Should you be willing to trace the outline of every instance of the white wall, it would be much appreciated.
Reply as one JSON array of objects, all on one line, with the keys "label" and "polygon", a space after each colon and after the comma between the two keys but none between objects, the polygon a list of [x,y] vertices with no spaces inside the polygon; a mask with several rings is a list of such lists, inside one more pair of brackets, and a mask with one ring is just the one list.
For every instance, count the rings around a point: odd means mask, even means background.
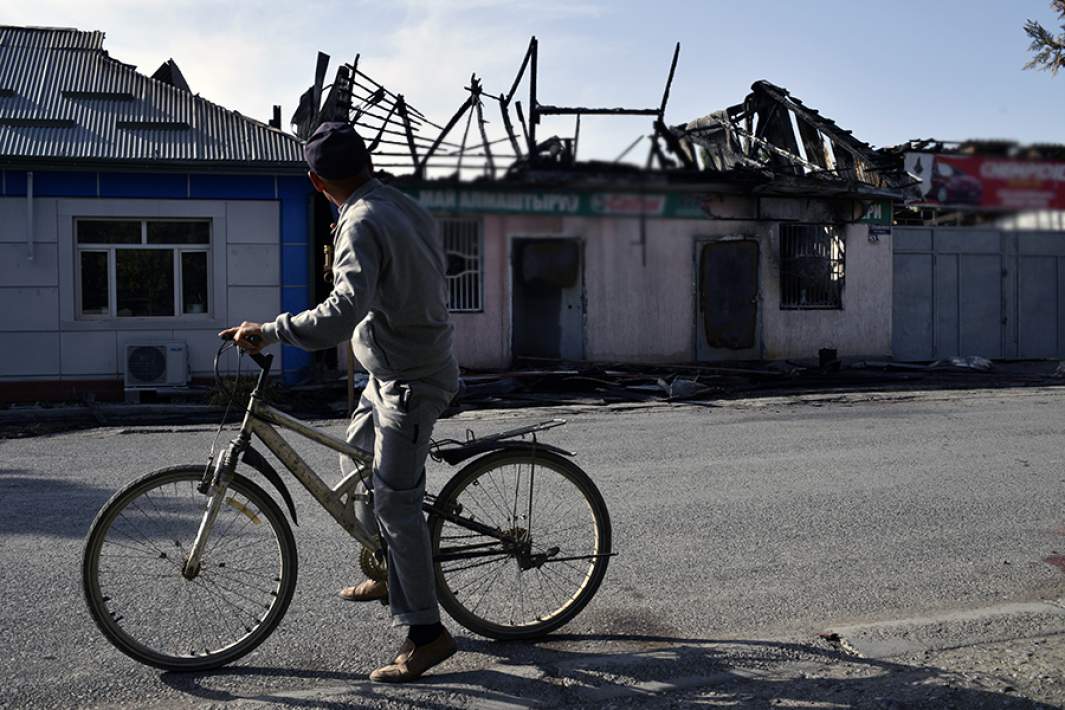
[{"label": "white wall", "polygon": [[[485,312],[451,316],[456,328],[456,353],[462,367],[509,367],[511,315],[508,244],[515,237],[545,235],[578,238],[584,245],[585,323],[585,358],[592,361],[681,362],[697,360],[696,340],[700,332],[696,316],[696,251],[698,243],[724,237],[745,237],[759,243],[759,322],[757,347],[747,352],[722,352],[721,359],[759,359],[816,358],[820,347],[836,348],[842,357],[889,356],[891,349],[892,260],[890,236],[870,243],[867,225],[853,224],[846,226],[846,279],[841,310],[780,310],[779,223],[771,219],[753,220],[754,210],[720,201],[714,208],[730,219],[648,219],[642,229],[638,219],[523,217],[486,217],[484,223],[485,247]],[[787,218],[818,222],[837,221],[838,215],[812,213],[796,199],[772,205],[775,209],[792,209]]]},{"label": "white wall", "polygon": [[[187,343],[191,375],[209,375],[220,329],[241,320],[271,320],[280,310],[280,242],[278,202],[270,201],[35,199],[33,260],[27,257],[27,198],[0,198],[0,380],[113,379],[124,376],[126,343],[159,340],[175,340]],[[212,284],[210,313],[169,318],[121,318],[87,321],[76,317],[74,218],[83,216],[140,217],[205,217],[213,220],[210,266]]]},{"label": "white wall", "polygon": [[891,353],[892,325],[892,247],[890,234],[870,242],[868,225],[849,224],[845,233],[845,283],[842,296],[843,308],[839,310],[780,310],[779,229],[775,228],[771,231],[762,261],[764,358],[771,360],[794,358],[816,358],[820,348],[834,348],[842,358],[889,357]]}]

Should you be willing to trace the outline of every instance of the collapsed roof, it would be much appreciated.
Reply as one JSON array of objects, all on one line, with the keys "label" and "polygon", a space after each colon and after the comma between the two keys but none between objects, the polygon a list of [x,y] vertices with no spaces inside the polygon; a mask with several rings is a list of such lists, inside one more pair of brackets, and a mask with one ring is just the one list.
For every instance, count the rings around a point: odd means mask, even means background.
[{"label": "collapsed roof", "polygon": [[777,178],[808,178],[803,183],[820,182],[827,186],[847,187],[858,192],[895,192],[912,181],[891,157],[854,137],[851,131],[840,128],[835,122],[810,108],[783,88],[763,80],[754,83],[744,102],[671,128],[663,136],[670,151],[685,169],[727,173],[731,172],[756,171]]},{"label": "collapsed roof", "polygon": [[911,140],[883,151],[900,157],[910,152],[938,153],[992,156],[1031,160],[1065,160],[1065,144],[1053,143],[1035,143],[1026,145],[1010,139],[970,139],[962,141],[948,141],[930,138]]},{"label": "collapsed roof", "polygon": [[[582,115],[642,115],[655,117],[655,126],[661,126],[679,53],[679,43],[675,49],[661,105],[653,108],[595,107],[572,107],[543,104],[537,95],[538,39],[532,37],[515,79],[507,92],[489,93],[475,74],[471,75],[465,99],[445,124],[435,123],[407,102],[403,94],[392,91],[375,80],[360,65],[360,56],[337,67],[333,84],[324,84],[330,56],[318,52],[314,83],[301,97],[291,120],[295,133],[302,138],[309,137],[320,123],[328,121],[349,121],[366,138],[377,168],[406,171],[417,178],[444,171],[461,178],[463,168],[490,179],[522,173],[530,169],[572,168],[576,163]],[[573,137],[553,136],[541,141],[536,133],[543,116],[574,116],[575,124]],[[485,102],[495,102],[499,110],[503,135],[488,136]],[[517,94],[524,78],[529,100],[524,105]]]},{"label": "collapsed roof", "polygon": [[[291,120],[296,134],[305,139],[322,121],[348,121],[365,136],[377,167],[421,180],[433,175],[459,180],[472,169],[480,179],[532,180],[593,173],[654,175],[669,180],[742,183],[748,186],[771,184],[773,191],[897,198],[911,180],[892,157],[879,152],[773,83],[758,80],[742,103],[669,128],[664,119],[680,49],[676,44],[661,100],[654,107],[573,107],[542,104],[537,93],[538,40],[533,36],[509,91],[491,94],[476,75],[471,75],[466,97],[452,117],[441,126],[410,105],[402,94],[391,90],[367,75],[358,60],[338,66],[332,85],[324,85],[330,57],[318,53],[314,83],[303,95]],[[578,160],[581,116],[648,116],[651,120],[651,133],[640,136],[612,162]],[[537,138],[537,126],[543,116],[574,116],[573,135]],[[488,135],[485,100],[498,105],[503,135]],[[638,166],[620,162],[645,138],[649,144],[646,161]],[[515,97],[524,78],[528,92],[527,104]]]}]

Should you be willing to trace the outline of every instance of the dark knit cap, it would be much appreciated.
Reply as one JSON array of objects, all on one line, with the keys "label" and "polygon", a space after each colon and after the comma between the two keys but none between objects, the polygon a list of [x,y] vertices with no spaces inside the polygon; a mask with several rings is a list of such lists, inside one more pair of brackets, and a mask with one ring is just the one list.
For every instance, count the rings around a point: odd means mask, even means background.
[{"label": "dark knit cap", "polygon": [[370,155],[363,140],[350,124],[343,122],[326,122],[321,124],[305,143],[303,148],[305,161],[313,172],[326,179],[342,179],[357,175],[370,161]]}]

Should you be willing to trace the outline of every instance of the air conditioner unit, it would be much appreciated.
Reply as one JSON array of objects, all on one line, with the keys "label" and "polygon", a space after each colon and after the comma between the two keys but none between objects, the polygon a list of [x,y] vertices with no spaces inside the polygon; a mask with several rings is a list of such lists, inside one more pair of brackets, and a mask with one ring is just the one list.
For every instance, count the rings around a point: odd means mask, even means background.
[{"label": "air conditioner unit", "polygon": [[125,389],[157,389],[186,386],[188,382],[188,368],[187,347],[184,342],[174,341],[158,342],[132,342],[125,345]]}]

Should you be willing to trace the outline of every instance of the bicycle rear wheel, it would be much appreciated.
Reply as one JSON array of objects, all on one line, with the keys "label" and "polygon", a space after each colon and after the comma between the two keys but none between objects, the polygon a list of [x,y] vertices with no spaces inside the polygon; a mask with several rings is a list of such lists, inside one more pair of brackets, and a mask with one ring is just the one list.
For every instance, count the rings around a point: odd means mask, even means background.
[{"label": "bicycle rear wheel", "polygon": [[294,538],[284,514],[262,489],[241,475],[234,476],[208,538],[198,575],[189,580],[182,575],[184,564],[210,498],[196,491],[204,468],[193,466],[180,466],[155,471],[125,486],[102,508],[89,530],[83,558],[83,589],[91,615],[103,634],[121,651],[139,662],[165,669],[189,671],[212,669],[231,662],[255,649],[277,627],[293,595],[297,574],[297,558]]},{"label": "bicycle rear wheel", "polygon": [[[453,518],[434,513],[429,520],[439,600],[444,609],[460,624],[479,635],[502,640],[520,640],[540,637],[568,623],[586,606],[598,589],[606,573],[611,547],[611,526],[606,505],[591,479],[573,463],[550,452],[502,451],[475,460],[457,473],[440,493],[433,507]],[[471,529],[462,522],[480,524],[504,534],[505,540]]]}]

